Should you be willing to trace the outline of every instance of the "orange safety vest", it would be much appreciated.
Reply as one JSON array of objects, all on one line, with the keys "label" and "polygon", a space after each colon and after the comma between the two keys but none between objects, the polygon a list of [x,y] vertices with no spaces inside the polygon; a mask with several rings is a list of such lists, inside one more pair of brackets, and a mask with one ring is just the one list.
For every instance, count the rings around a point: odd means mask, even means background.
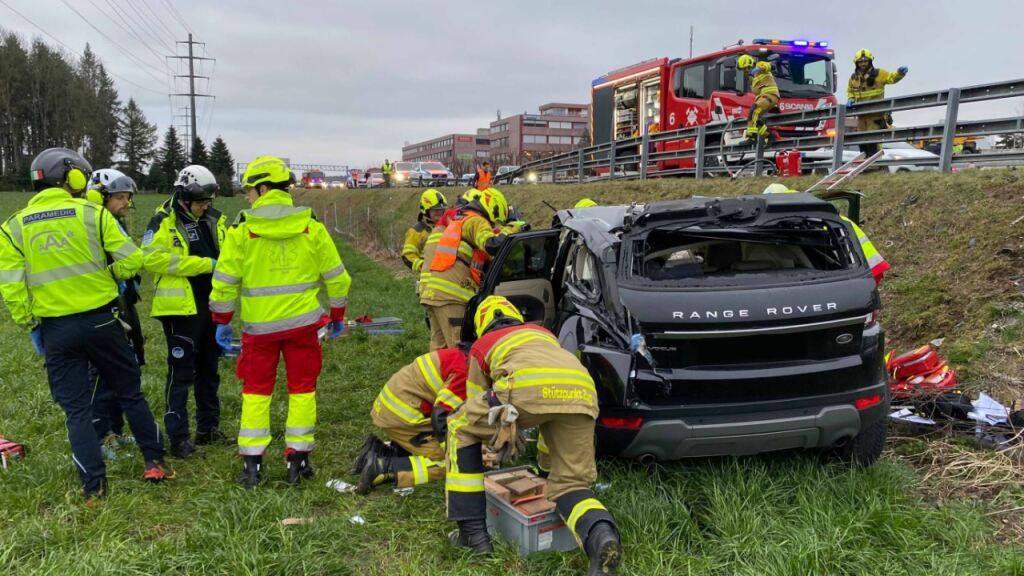
[{"label": "orange safety vest", "polygon": [[485,190],[491,187],[492,177],[492,173],[481,168],[478,168],[477,171],[476,188],[479,190]]},{"label": "orange safety vest", "polygon": [[459,214],[453,217],[445,229],[438,244],[429,269],[434,272],[440,272],[450,269],[460,259],[465,265],[469,266],[472,279],[478,285],[482,282],[484,269],[491,257],[483,250],[474,247],[471,260],[467,262],[459,252],[459,247],[463,243],[462,236],[463,225],[468,218],[466,214]]}]

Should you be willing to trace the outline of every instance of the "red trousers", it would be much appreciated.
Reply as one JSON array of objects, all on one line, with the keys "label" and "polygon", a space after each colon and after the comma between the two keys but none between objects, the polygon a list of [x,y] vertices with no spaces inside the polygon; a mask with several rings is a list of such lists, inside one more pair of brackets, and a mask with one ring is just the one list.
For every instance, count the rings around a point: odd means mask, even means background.
[{"label": "red trousers", "polygon": [[272,395],[275,385],[279,358],[283,355],[285,363],[288,394],[301,394],[315,391],[317,380],[322,368],[322,351],[317,335],[317,324],[297,330],[291,330],[277,334],[254,335],[242,334],[242,349],[237,362],[236,376],[243,381],[243,394]]}]

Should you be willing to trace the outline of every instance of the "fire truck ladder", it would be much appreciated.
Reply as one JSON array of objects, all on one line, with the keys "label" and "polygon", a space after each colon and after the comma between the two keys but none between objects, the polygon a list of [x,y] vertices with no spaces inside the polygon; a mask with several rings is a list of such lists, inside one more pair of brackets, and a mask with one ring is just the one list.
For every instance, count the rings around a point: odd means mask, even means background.
[{"label": "fire truck ladder", "polygon": [[833,190],[864,171],[883,155],[883,151],[879,150],[871,156],[866,158],[864,153],[860,153],[853,159],[830,173],[806,190],[805,192],[810,193],[820,189],[827,191]]}]

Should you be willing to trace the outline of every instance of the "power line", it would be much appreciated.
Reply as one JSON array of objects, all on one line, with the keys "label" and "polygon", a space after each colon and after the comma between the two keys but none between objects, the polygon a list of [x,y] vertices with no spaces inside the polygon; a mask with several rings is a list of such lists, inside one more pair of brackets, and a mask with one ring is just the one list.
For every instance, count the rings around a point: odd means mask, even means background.
[{"label": "power line", "polygon": [[[64,43],[55,36],[51,34],[26,16],[13,8],[5,0],[0,0],[0,3],[32,26],[80,59],[83,58],[81,54]],[[111,75],[126,83],[143,90],[157,94],[163,95],[164,93],[141,85],[118,74],[108,70]]]},{"label": "power line", "polygon": [[162,32],[159,27],[152,25],[149,17],[142,13],[132,1],[128,0],[126,4],[136,16],[141,25],[146,29],[147,33],[155,38],[159,38],[162,44],[167,47],[169,51],[173,52],[173,44],[175,39],[173,35],[169,36],[170,42],[167,37],[161,36]]},{"label": "power line", "polygon": [[189,33],[193,33],[193,32],[185,20],[178,11],[169,0],[163,0],[163,2],[168,8],[173,18],[175,18]]},{"label": "power line", "polygon": [[[146,63],[134,55],[129,51],[116,42],[97,27],[76,9],[66,0],[61,0],[63,4],[75,13],[95,31],[106,39],[124,54],[137,63],[150,68],[162,74],[164,72],[151,65]],[[159,82],[162,80],[147,71],[142,70]]]},{"label": "power line", "polygon": [[163,30],[173,42],[176,38],[176,34],[164,23],[164,19],[158,15],[146,1],[142,1],[141,4],[152,16],[157,26],[154,26],[154,29],[158,27]]},{"label": "power line", "polygon": [[[155,56],[160,63],[162,65],[166,68],[168,72],[173,72],[167,64],[163,57],[154,50],[134,31],[134,27],[130,26],[126,26],[130,34],[134,37],[148,50]],[[95,4],[93,0],[87,0],[96,10],[117,26],[121,25],[104,10]]]},{"label": "power line", "polygon": [[[119,6],[112,0],[105,0],[108,5],[119,15],[124,23],[129,29],[133,29],[137,28],[141,31],[145,26],[145,22],[137,22],[128,11]],[[159,45],[158,48],[169,52],[174,51],[164,38],[153,34],[147,30],[142,33],[149,34],[155,42]]]}]

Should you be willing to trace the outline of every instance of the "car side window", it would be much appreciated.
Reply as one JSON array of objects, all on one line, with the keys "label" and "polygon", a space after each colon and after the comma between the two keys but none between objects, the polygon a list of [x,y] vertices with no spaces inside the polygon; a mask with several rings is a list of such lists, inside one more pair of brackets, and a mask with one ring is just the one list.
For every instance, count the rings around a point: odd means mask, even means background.
[{"label": "car side window", "polygon": [[588,250],[581,240],[577,240],[575,253],[571,256],[573,284],[576,286],[590,297],[597,297],[600,293],[600,286],[598,276],[597,264],[595,256]]},{"label": "car side window", "polygon": [[550,279],[557,251],[557,237],[551,236],[539,236],[533,238],[515,239],[510,251],[503,260],[499,281],[503,282],[541,278]]}]

